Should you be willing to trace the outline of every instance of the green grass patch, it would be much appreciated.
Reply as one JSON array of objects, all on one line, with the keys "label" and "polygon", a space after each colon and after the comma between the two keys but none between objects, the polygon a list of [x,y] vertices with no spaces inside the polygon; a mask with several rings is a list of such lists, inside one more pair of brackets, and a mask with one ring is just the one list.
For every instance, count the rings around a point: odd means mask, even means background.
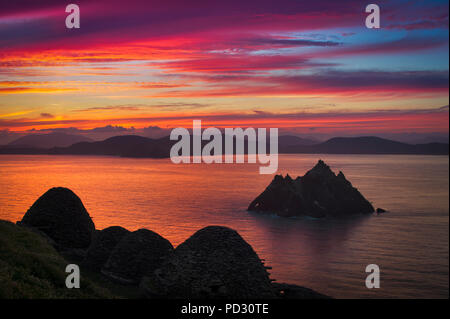
[{"label": "green grass patch", "polygon": [[44,238],[30,230],[7,221],[0,220],[0,298],[39,298],[43,299],[54,298],[114,298],[119,297],[114,294],[106,287],[97,283],[87,276],[83,276],[83,271],[81,271],[79,289],[68,289],[65,285],[65,279],[69,274],[65,272],[66,267],[70,262],[66,261]]}]

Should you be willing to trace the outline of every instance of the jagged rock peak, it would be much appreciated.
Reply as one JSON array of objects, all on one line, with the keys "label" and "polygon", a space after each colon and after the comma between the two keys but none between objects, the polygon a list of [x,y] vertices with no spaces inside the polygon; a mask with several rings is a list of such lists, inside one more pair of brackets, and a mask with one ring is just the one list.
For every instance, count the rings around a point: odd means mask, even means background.
[{"label": "jagged rock peak", "polygon": [[287,174],[285,179],[280,175],[275,176],[270,185],[254,200],[249,204],[248,211],[266,212],[275,213],[281,216],[296,216],[303,215],[315,217],[323,217],[327,216],[340,217],[359,214],[373,213],[374,209],[370,202],[366,200],[356,188],[347,180],[342,172],[339,172],[337,176],[324,161],[319,160],[317,164],[302,177],[298,177],[294,180]]},{"label": "jagged rock peak", "polygon": [[272,181],[273,184],[278,184],[288,182],[292,182],[294,181],[290,175],[288,173],[284,178],[282,174],[277,174],[279,175],[275,175]]},{"label": "jagged rock peak", "polygon": [[315,166],[309,171],[305,174],[305,176],[312,175],[318,175],[332,177],[336,176],[334,172],[331,169],[323,160],[319,160]]}]

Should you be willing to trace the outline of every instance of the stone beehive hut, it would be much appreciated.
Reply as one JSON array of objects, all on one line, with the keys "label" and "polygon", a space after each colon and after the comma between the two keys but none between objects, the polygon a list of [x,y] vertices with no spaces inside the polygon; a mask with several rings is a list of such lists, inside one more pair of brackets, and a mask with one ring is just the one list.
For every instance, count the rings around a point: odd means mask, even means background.
[{"label": "stone beehive hut", "polygon": [[58,249],[69,249],[78,248],[85,249],[90,245],[92,235],[95,230],[95,226],[92,220],[80,199],[74,192],[66,188],[59,187],[50,189],[39,198],[28,210],[21,220],[20,224],[34,228],[48,236],[55,244]]},{"label": "stone beehive hut", "polygon": [[118,226],[112,226],[105,229],[96,232],[91,245],[87,251],[86,256],[81,266],[83,266],[95,271],[100,271],[110,256],[112,252],[117,245],[124,236],[130,233],[129,231],[122,227]]},{"label": "stone beehive hut", "polygon": [[169,241],[152,231],[145,229],[139,229],[139,230],[126,234],[115,247],[101,271],[105,275],[122,283],[135,284],[139,283],[142,277],[152,273],[161,265],[165,258],[173,253],[173,247]]},{"label": "stone beehive hut", "polygon": [[144,279],[141,285],[147,295],[174,298],[275,298],[275,293],[265,267],[251,246],[235,231],[227,227],[215,226],[210,226],[200,230],[176,248],[173,256],[169,259],[151,276]]}]

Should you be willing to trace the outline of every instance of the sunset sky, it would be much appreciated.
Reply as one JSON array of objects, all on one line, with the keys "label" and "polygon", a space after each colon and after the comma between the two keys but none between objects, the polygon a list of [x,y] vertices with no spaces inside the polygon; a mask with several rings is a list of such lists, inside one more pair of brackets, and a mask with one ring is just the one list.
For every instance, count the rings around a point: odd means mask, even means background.
[{"label": "sunset sky", "polygon": [[365,7],[371,1],[300,1],[296,0],[258,1],[160,1],[128,0],[72,1],[79,5],[81,13],[81,29],[67,29],[65,8],[71,1],[0,1],[0,135],[9,137],[29,132],[46,132],[54,130],[85,133],[99,131],[117,134],[124,132],[150,134],[159,128],[168,129],[179,126],[190,127],[193,119],[201,119],[204,126],[229,127],[277,127],[285,132],[320,138],[330,136],[375,135],[401,139],[449,135],[449,86],[448,1],[373,1],[381,8],[381,29],[365,28]]}]

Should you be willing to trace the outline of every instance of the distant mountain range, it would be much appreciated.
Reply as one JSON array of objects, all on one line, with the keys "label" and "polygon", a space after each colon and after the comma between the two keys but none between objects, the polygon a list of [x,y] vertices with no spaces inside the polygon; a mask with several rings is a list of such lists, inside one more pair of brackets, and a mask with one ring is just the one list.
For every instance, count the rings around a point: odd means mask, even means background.
[{"label": "distant mountain range", "polygon": [[47,149],[55,147],[67,147],[80,142],[92,142],[92,140],[86,137],[78,135],[73,135],[62,133],[51,133],[47,134],[31,134],[21,137],[7,145],[11,147],[30,148],[42,148]]},{"label": "distant mountain range", "polygon": [[286,147],[290,146],[309,145],[313,145],[318,143],[318,141],[311,139],[299,138],[301,137],[290,135],[281,135],[283,136],[279,136],[278,142],[280,146]]},{"label": "distant mountain range", "polygon": [[449,155],[449,145],[442,143],[409,144],[371,136],[366,137],[338,137],[330,139],[322,143],[311,145],[294,145],[286,146],[280,144],[279,151],[281,153],[309,153],[332,154],[412,154],[435,155]]},{"label": "distant mountain range", "polygon": [[[133,135],[111,137],[103,141],[86,141],[84,137],[77,137],[85,140],[73,143],[69,146],[45,147],[52,141],[57,141],[65,145],[76,137],[65,134],[59,137],[44,135],[37,135],[33,138],[26,136],[8,145],[0,147],[0,154],[31,154],[104,155],[128,157],[162,158],[169,157],[171,147],[175,142],[166,137],[154,139]],[[440,143],[414,144],[408,144],[377,137],[336,137],[321,143],[295,136],[285,136],[279,136],[279,153],[348,154],[412,154],[435,155],[449,155],[448,144]]]},{"label": "distant mountain range", "polygon": [[61,147],[49,149],[47,154],[61,154],[84,155],[108,155],[126,157],[162,158],[169,157],[170,153],[170,149],[174,142],[175,141],[170,141],[169,137],[165,137],[158,139],[153,139],[135,135],[127,135],[123,136],[118,136],[109,138],[103,141],[93,142],[83,142],[74,144],[68,147],[62,148]]}]

